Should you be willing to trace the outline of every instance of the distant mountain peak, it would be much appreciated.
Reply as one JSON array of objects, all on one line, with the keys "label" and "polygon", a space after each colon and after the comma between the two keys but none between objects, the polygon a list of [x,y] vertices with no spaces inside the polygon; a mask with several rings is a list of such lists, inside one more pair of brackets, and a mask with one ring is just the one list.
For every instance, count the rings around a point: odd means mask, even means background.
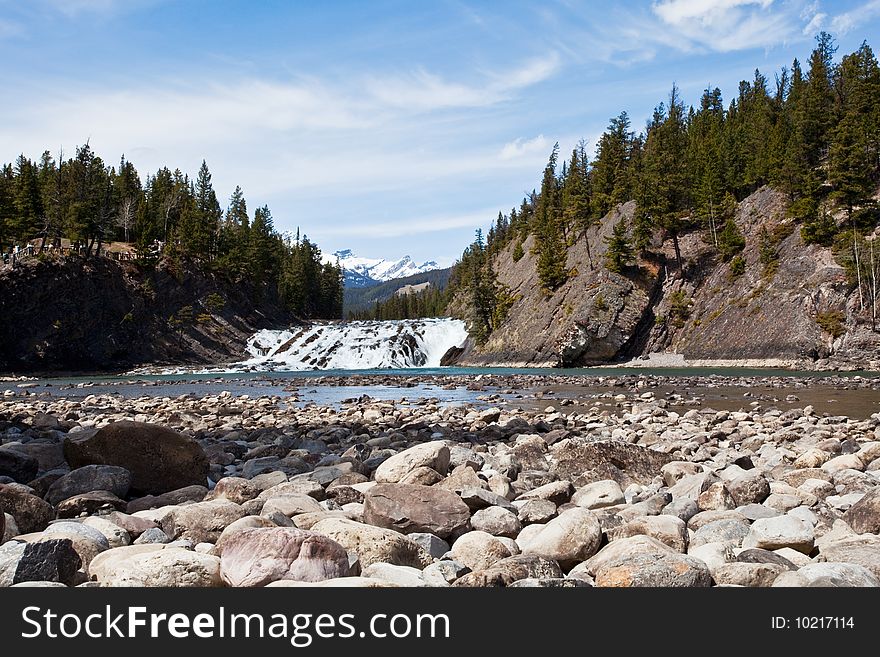
[{"label": "distant mountain peak", "polygon": [[381,258],[368,258],[356,256],[351,249],[342,249],[332,254],[323,256],[324,261],[334,263],[338,262],[345,272],[345,285],[349,287],[364,287],[372,284],[419,274],[440,268],[435,261],[429,261],[418,265],[409,254],[393,260]]}]

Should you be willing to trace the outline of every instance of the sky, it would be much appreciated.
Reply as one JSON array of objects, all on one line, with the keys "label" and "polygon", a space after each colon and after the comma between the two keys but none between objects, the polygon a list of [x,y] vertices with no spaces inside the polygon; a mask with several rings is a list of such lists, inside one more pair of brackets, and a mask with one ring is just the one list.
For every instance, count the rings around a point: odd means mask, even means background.
[{"label": "sky", "polygon": [[361,256],[454,262],[479,226],[486,230],[500,209],[506,212],[536,186],[555,142],[564,157],[583,138],[591,152],[610,119],[626,109],[637,132],[676,82],[687,104],[697,104],[704,88],[720,86],[726,103],[758,67],[769,78],[795,58],[806,62],[819,29],[832,33],[839,46],[838,58],[866,41],[880,49],[880,0],[651,0],[627,2],[560,0],[527,1],[393,0],[311,2],[301,0],[0,0],[0,162],[11,162],[21,153],[36,159],[45,150],[70,156],[86,140],[110,164],[124,154],[144,178],[164,165],[194,175],[205,158],[223,207],[237,184],[242,187],[250,210],[268,204],[278,230],[300,229],[328,253],[347,248]]}]

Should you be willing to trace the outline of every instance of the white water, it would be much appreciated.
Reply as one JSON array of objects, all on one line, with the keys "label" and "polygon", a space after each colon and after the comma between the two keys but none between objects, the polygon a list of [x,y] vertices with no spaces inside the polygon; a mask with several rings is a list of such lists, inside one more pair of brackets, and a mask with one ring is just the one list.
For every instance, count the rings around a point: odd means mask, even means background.
[{"label": "white water", "polygon": [[313,324],[307,328],[288,330],[263,330],[252,336],[246,348],[253,358],[231,365],[233,371],[293,371],[323,369],[368,369],[438,367],[442,357],[450,347],[462,346],[468,335],[463,321],[450,319],[421,319],[415,320],[341,322]]}]

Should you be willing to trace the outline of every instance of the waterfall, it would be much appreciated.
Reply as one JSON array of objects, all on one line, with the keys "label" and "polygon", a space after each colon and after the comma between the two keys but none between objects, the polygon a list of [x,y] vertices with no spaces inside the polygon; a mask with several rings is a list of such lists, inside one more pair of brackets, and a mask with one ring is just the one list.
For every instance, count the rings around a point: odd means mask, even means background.
[{"label": "waterfall", "polygon": [[450,347],[463,345],[467,337],[464,321],[450,319],[416,319],[418,320],[367,321],[315,323],[305,327],[286,330],[263,330],[251,337],[246,347],[251,358],[232,365],[231,371],[285,371],[337,369],[369,369],[438,367],[442,357]]}]

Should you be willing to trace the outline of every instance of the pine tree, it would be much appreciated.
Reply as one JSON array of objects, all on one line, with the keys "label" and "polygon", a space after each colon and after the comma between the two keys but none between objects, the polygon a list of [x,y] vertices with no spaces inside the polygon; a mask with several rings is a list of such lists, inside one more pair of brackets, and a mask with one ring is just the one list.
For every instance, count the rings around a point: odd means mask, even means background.
[{"label": "pine tree", "polygon": [[[582,140],[572,152],[566,176],[563,182],[562,194],[563,234],[567,244],[574,241],[568,237],[568,230],[574,231],[573,237],[586,233],[589,228],[597,223],[591,212],[589,168],[585,144]],[[589,262],[592,268],[592,260],[588,238],[585,242]]]},{"label": "pine tree", "polygon": [[735,256],[745,248],[745,240],[734,219],[730,216],[726,221],[723,228],[719,234],[719,240],[718,249],[723,261],[728,263]]},{"label": "pine tree", "polygon": [[610,271],[617,273],[621,273],[634,259],[634,253],[631,241],[627,233],[627,228],[623,218],[614,225],[612,235],[606,239],[607,247],[605,256],[606,268]]},{"label": "pine tree", "polygon": [[568,272],[566,268],[567,250],[561,232],[561,202],[559,184],[555,174],[556,163],[558,154],[558,144],[556,144],[544,172],[541,191],[534,217],[534,231],[536,238],[535,249],[537,253],[537,273],[541,287],[548,292],[554,291],[567,280]]},{"label": "pine tree", "polygon": [[630,130],[630,118],[624,110],[619,116],[612,119],[608,127],[599,140],[596,159],[591,172],[592,194],[591,203],[593,217],[597,219],[603,217],[617,204],[629,200],[631,189],[631,182],[628,169],[628,165],[632,146],[633,134]]}]

